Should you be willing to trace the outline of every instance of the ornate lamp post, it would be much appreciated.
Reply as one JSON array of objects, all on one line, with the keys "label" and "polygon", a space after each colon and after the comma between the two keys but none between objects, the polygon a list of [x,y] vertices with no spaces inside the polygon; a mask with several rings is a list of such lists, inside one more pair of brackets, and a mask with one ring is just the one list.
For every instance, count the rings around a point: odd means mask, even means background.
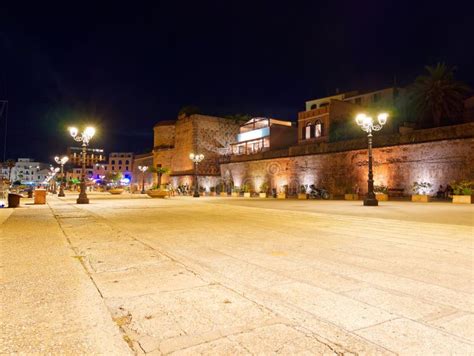
[{"label": "ornate lamp post", "polygon": [[59,189],[58,197],[63,197],[65,196],[64,189],[64,166],[68,161],[70,159],[66,156],[61,157],[57,156],[53,158],[57,164],[60,164],[61,181],[60,186],[60,191]]},{"label": "ornate lamp post", "polygon": [[376,198],[374,191],[374,186],[372,164],[373,166],[372,149],[372,131],[380,131],[385,123],[387,122],[388,117],[388,113],[380,113],[377,117],[378,124],[374,122],[373,118],[363,113],[356,115],[356,123],[360,126],[362,130],[368,133],[368,192],[366,197],[364,200],[364,206],[378,206],[378,201]]},{"label": "ornate lamp post", "polygon": [[85,178],[86,172],[85,164],[86,166],[86,149],[88,145],[90,140],[95,134],[95,129],[92,127],[88,127],[80,134],[78,134],[78,129],[74,127],[70,127],[69,131],[74,140],[78,142],[82,142],[82,170],[80,188],[80,192],[79,196],[77,200],[77,204],[88,204],[89,200],[86,193],[86,183]]},{"label": "ornate lamp post", "polygon": [[193,197],[197,198],[197,197],[201,196],[199,195],[198,178],[197,172],[198,164],[204,159],[204,155],[202,154],[197,154],[191,153],[189,156],[189,157],[194,163],[194,192]]},{"label": "ornate lamp post", "polygon": [[145,173],[148,169],[148,166],[138,166],[138,168],[142,173],[142,187],[141,194],[145,194],[144,183],[145,185]]}]

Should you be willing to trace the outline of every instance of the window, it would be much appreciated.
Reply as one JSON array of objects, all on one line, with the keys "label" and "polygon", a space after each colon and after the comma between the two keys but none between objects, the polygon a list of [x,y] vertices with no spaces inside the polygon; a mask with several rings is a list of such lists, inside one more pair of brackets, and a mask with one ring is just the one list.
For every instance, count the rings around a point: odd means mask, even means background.
[{"label": "window", "polygon": [[325,107],[329,105],[329,103],[327,102],[323,102],[325,103],[321,103],[319,106],[319,108]]},{"label": "window", "polygon": [[120,166],[122,164],[122,160],[119,160],[118,163]]},{"label": "window", "polygon": [[355,99],[355,104],[357,105],[361,105],[362,102],[361,97]]},{"label": "window", "polygon": [[126,167],[126,171],[129,171],[129,167],[127,165]]},{"label": "window", "polygon": [[129,160],[127,160],[124,162],[128,165],[129,164]]},{"label": "window", "polygon": [[315,137],[321,137],[322,135],[322,123],[319,121],[317,121],[315,125]]},{"label": "window", "polygon": [[122,168],[121,165],[120,167],[119,165],[118,170],[120,170],[121,172]]},{"label": "window", "polygon": [[317,108],[317,104],[312,104],[310,108],[310,110],[313,110]]},{"label": "window", "polygon": [[308,123],[305,128],[305,135],[304,135],[306,139],[310,139],[312,136],[312,124],[310,123]]},{"label": "window", "polygon": [[378,102],[380,99],[380,93],[377,93],[373,94],[373,102]]},{"label": "window", "polygon": [[115,160],[113,160],[111,162],[113,166],[115,164]]}]

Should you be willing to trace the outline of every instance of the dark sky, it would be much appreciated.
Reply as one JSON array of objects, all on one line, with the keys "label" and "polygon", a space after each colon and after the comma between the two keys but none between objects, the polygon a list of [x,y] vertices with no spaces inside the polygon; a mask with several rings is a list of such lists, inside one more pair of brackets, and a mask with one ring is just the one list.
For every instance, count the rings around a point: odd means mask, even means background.
[{"label": "dark sky", "polygon": [[[63,153],[72,140],[66,131],[68,125],[88,122],[97,126],[98,132],[91,145],[111,151],[127,151],[144,152],[152,147],[152,127],[157,121],[174,119],[181,106],[196,105],[204,112],[212,114],[247,113],[296,120],[297,112],[303,110],[305,100],[345,90],[378,88],[392,85],[395,75],[399,84],[407,84],[423,71],[424,65],[442,61],[458,67],[457,78],[474,87],[474,8],[468,1],[282,1],[156,1],[151,5],[139,4],[144,2],[85,2],[39,2],[35,7],[23,1],[15,8],[0,7],[0,98],[9,101],[7,158],[28,157],[50,160],[52,156]],[[3,160],[4,117],[1,120],[0,152]]]}]

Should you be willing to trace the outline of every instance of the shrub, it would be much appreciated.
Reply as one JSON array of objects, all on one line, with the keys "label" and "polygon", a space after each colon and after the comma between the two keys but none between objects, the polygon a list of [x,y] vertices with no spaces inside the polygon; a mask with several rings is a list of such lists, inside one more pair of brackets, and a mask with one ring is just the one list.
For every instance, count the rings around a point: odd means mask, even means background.
[{"label": "shrub", "polygon": [[265,193],[267,192],[269,188],[269,184],[267,182],[263,182],[260,186],[260,192]]},{"label": "shrub", "polygon": [[423,195],[428,195],[431,190],[432,184],[428,182],[417,182],[415,181],[412,186],[412,191],[414,194]]},{"label": "shrub", "polygon": [[453,182],[450,184],[453,189],[454,196],[455,195],[472,195],[473,192],[474,182],[470,181],[461,181],[457,182]]},{"label": "shrub", "polygon": [[388,190],[387,186],[383,185],[377,185],[379,186],[374,186],[374,192],[377,193],[387,194]]}]

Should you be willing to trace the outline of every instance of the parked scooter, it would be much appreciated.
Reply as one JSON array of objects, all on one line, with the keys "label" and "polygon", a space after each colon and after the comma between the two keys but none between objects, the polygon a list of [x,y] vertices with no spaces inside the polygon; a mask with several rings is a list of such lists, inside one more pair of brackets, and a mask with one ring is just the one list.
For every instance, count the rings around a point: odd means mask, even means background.
[{"label": "parked scooter", "polygon": [[328,200],[330,197],[329,193],[326,189],[322,188],[315,188],[317,187],[313,184],[311,184],[309,188],[310,190],[308,197],[310,199],[321,199]]}]

